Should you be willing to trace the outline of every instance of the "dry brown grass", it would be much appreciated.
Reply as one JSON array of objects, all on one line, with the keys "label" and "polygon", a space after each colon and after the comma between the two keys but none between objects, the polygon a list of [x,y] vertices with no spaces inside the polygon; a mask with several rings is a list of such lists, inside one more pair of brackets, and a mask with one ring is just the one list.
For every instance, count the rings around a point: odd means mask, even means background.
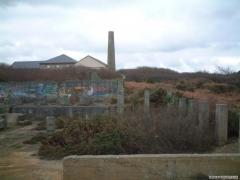
[{"label": "dry brown grass", "polygon": [[189,116],[185,116],[174,108],[166,110],[165,108],[159,108],[151,111],[151,114],[144,114],[142,108],[132,112],[126,112],[122,115],[114,116],[99,116],[92,119],[85,120],[83,119],[72,119],[66,123],[62,131],[57,132],[43,143],[39,150],[39,155],[44,158],[62,158],[63,156],[76,154],[81,155],[91,154],[95,155],[104,154],[144,154],[167,153],[199,153],[211,151],[215,144],[214,132],[210,125],[209,128],[201,129],[196,125],[196,121]]}]

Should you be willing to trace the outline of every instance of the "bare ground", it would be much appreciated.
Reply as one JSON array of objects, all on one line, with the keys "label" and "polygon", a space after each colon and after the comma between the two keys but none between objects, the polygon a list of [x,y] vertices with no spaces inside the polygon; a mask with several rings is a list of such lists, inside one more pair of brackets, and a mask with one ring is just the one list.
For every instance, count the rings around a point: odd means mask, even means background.
[{"label": "bare ground", "polygon": [[62,180],[62,160],[54,161],[42,160],[37,157],[37,151],[40,145],[30,145],[22,144],[23,141],[29,139],[38,132],[32,129],[35,127],[36,123],[32,125],[23,127],[13,127],[5,131],[0,132],[0,179],[3,180]]}]

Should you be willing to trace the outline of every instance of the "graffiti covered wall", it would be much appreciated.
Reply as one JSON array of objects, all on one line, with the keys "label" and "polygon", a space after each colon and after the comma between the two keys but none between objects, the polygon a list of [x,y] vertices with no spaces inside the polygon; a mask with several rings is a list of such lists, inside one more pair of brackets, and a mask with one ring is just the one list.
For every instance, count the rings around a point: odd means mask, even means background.
[{"label": "graffiti covered wall", "polygon": [[123,80],[83,80],[81,81],[67,81],[62,83],[50,82],[18,82],[0,83],[0,103],[9,104],[30,104],[28,103],[37,104],[55,104],[70,105],[68,104],[77,105],[85,105],[97,103],[101,103],[105,101],[110,98],[116,97],[118,90],[118,82]]}]

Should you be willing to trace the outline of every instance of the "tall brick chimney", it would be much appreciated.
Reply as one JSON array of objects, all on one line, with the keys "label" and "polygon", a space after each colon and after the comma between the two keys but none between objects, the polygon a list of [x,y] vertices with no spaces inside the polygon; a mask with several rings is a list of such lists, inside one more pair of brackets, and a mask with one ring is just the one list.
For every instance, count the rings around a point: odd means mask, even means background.
[{"label": "tall brick chimney", "polygon": [[109,69],[114,71],[116,70],[115,63],[115,52],[114,37],[114,33],[113,31],[109,31],[108,34],[108,65]]}]

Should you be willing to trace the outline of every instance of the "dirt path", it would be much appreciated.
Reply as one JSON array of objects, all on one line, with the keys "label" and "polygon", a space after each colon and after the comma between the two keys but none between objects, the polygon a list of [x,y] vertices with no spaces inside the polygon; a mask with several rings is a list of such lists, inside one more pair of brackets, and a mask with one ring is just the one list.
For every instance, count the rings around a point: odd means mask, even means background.
[{"label": "dirt path", "polygon": [[0,179],[3,180],[62,180],[62,161],[53,161],[41,160],[36,156],[39,145],[30,145],[22,144],[23,141],[29,139],[38,132],[33,129],[36,124],[32,124],[34,125],[23,127],[13,127],[6,131],[0,132]]}]

